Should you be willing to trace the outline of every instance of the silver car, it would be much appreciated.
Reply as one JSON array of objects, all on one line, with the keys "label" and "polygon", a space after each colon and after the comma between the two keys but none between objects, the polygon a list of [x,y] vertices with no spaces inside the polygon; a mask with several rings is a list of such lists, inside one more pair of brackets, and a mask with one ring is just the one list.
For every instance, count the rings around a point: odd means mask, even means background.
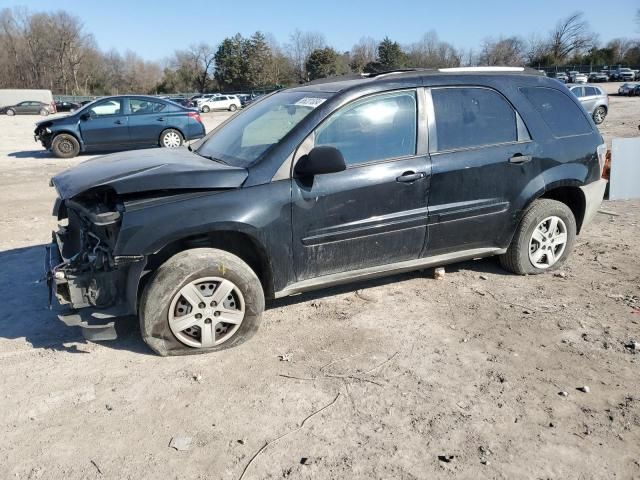
[{"label": "silver car", "polygon": [[604,120],[608,112],[609,104],[608,96],[599,86],[583,85],[566,85],[570,90],[579,100],[585,109],[592,117],[596,124],[601,124]]}]

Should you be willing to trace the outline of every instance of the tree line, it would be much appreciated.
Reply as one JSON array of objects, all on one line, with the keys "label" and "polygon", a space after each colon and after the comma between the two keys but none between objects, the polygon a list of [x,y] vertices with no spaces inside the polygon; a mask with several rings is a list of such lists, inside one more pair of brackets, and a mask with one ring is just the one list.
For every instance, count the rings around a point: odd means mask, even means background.
[{"label": "tree line", "polygon": [[[554,28],[542,36],[535,34],[526,39],[520,36],[486,38],[478,48],[464,51],[439,38],[435,31],[429,31],[413,44],[403,45],[387,37],[380,40],[365,36],[348,51],[339,51],[332,47],[321,33],[295,30],[283,45],[271,35],[259,31],[247,37],[240,34],[226,38],[217,46],[204,42],[174,52],[170,57],[160,62],[145,60],[133,52],[102,51],[79,18],[65,11],[33,13],[21,8],[0,10],[0,88],[46,88],[57,94],[92,95],[131,93],[159,93],[254,90],[287,86],[325,77],[353,73],[377,72],[402,68],[433,68],[484,65],[527,65],[536,68],[569,65],[640,65],[640,38],[617,38],[602,44],[580,11],[558,21]],[[640,9],[635,18],[640,30]]]}]

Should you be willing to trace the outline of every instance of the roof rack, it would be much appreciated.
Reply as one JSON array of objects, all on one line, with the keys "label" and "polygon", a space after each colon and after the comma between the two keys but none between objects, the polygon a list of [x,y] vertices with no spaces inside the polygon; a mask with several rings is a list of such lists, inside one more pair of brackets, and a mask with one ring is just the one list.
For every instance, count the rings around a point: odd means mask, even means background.
[{"label": "roof rack", "polygon": [[539,71],[528,67],[500,66],[479,66],[475,67],[461,67],[441,68],[437,71],[444,73],[497,73],[520,72],[532,74],[542,75]]}]

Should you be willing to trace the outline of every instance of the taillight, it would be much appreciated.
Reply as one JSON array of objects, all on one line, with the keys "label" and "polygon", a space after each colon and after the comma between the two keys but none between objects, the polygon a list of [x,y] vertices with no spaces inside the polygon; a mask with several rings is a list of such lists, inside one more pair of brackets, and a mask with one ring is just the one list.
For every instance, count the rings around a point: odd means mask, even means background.
[{"label": "taillight", "polygon": [[608,178],[608,171],[605,172],[605,167],[607,164],[607,160],[608,158],[610,163],[610,152],[608,152],[606,142],[597,147],[597,153],[599,165],[599,171],[602,178]]},{"label": "taillight", "polygon": [[198,112],[188,112],[188,117],[192,118],[197,121],[201,123],[202,123],[202,120]]},{"label": "taillight", "polygon": [[56,102],[51,102],[50,105],[52,113],[57,113],[57,109],[55,103]]}]

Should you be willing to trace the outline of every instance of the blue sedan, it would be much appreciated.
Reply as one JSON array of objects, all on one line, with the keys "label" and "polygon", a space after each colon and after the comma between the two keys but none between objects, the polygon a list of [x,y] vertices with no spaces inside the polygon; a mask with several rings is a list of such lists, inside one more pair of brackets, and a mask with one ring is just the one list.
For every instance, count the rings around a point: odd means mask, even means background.
[{"label": "blue sedan", "polygon": [[205,135],[205,128],[198,112],[168,100],[146,96],[113,96],[97,99],[70,115],[37,123],[35,131],[35,139],[59,158],[72,158],[81,152],[131,149],[159,146],[169,148],[180,147],[185,141],[201,138]]}]

